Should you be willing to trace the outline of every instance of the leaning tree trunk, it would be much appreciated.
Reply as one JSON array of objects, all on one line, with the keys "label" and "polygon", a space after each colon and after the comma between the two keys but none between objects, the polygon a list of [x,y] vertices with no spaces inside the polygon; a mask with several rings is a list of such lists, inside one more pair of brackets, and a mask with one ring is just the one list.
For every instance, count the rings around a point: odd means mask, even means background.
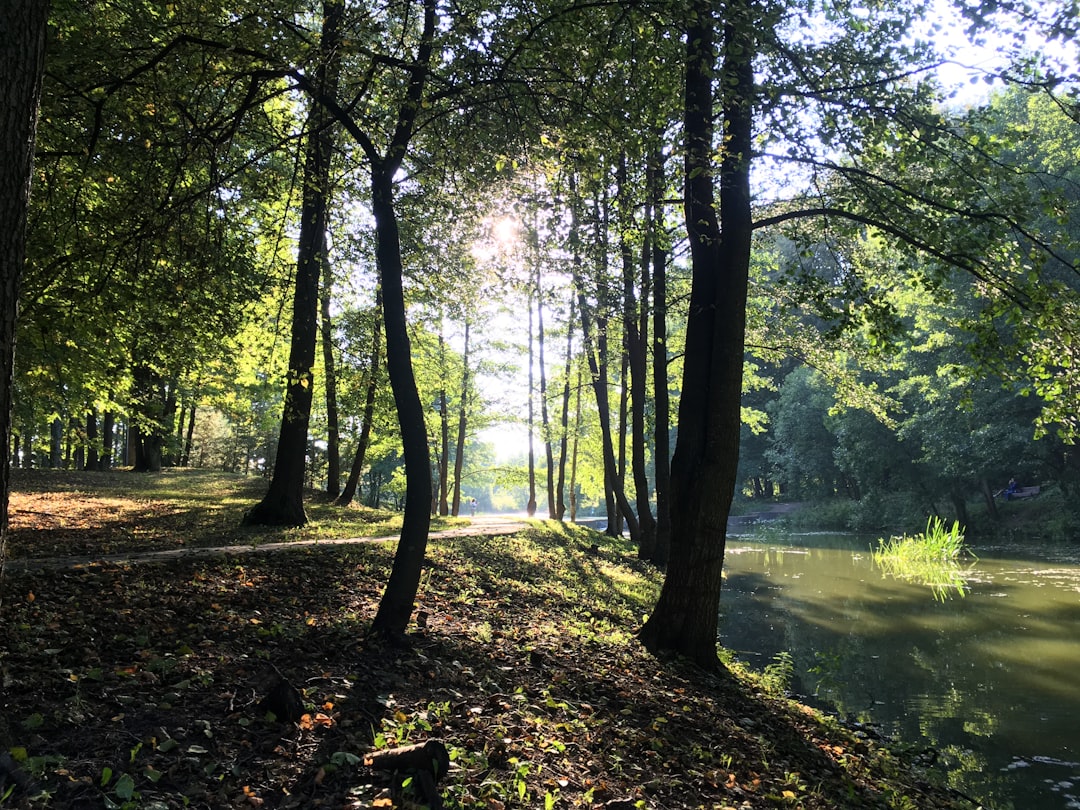
[{"label": "leaning tree trunk", "polygon": [[382,301],[381,288],[376,288],[376,295],[374,321],[372,328],[372,341],[368,365],[369,369],[365,389],[365,403],[362,418],[362,426],[353,463],[343,491],[335,503],[339,506],[349,506],[355,497],[369,444],[377,390],[381,337],[381,315]]},{"label": "leaning tree trunk", "polygon": [[194,431],[196,421],[197,405],[196,399],[193,394],[190,405],[183,445],[181,460],[181,466],[185,467],[189,467],[191,462],[191,454],[193,445]]},{"label": "leaning tree trunk", "polygon": [[4,224],[0,232],[0,489],[0,577],[5,559],[10,483],[13,373],[18,303],[25,257],[27,213],[32,176],[38,105],[40,98],[49,4],[46,0],[4,0],[0,16],[5,22],[5,35],[0,38],[0,75],[5,76],[5,86],[0,106],[0,220]]},{"label": "leaning tree trunk", "polygon": [[640,531],[638,522],[630,506],[620,482],[617,470],[611,427],[606,375],[603,371],[602,361],[598,362],[596,355],[592,348],[592,341],[589,309],[583,293],[579,292],[578,306],[580,311],[584,345],[590,369],[594,394],[596,399],[601,430],[605,475],[609,488],[630,531],[631,542],[636,545],[640,542]]},{"label": "leaning tree trunk", "polygon": [[[753,28],[749,10],[741,1],[729,6],[724,28],[724,61],[718,77],[714,77],[715,10],[709,0],[694,0],[688,22],[685,109],[686,155],[685,159],[686,221],[691,251],[692,287],[687,326],[683,389],[679,412],[679,431],[672,466],[672,553],[659,600],[639,635],[648,650],[674,652],[710,669],[717,666],[718,615],[727,521],[736,482],[741,418],[740,412],[745,329],[745,312],[752,228],[749,176],[752,146],[753,66]],[[711,156],[713,148],[713,79],[723,95],[719,120],[724,121],[724,148],[720,168],[719,222],[715,210]]]},{"label": "leaning tree trunk", "polygon": [[[309,423],[313,394],[313,371],[315,363],[320,279],[328,216],[329,190],[327,181],[333,148],[330,116],[321,102],[313,100],[309,120],[292,321],[292,329],[287,384],[273,475],[267,495],[244,516],[244,524],[302,526],[307,520],[303,502]],[[344,3],[339,0],[325,0],[323,8],[323,26],[320,47],[320,63],[316,70],[316,86],[325,98],[336,96]]]},{"label": "leaning tree trunk", "polygon": [[403,288],[403,272],[397,219],[393,204],[393,175],[398,166],[393,165],[385,167],[372,166],[372,199],[376,230],[376,256],[382,286],[387,365],[399,420],[406,474],[406,498],[403,523],[391,574],[372,625],[373,633],[394,637],[404,635],[418,588],[428,537],[432,491],[429,450],[423,409],[413,373]]}]

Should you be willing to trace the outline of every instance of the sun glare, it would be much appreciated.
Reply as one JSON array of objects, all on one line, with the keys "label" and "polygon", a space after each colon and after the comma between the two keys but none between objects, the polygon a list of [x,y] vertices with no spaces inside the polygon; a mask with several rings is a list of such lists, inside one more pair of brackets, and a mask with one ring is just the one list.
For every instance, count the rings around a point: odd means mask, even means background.
[{"label": "sun glare", "polygon": [[492,239],[497,246],[502,249],[507,250],[517,241],[520,228],[518,221],[514,218],[509,216],[502,216],[491,219],[490,230]]},{"label": "sun glare", "polygon": [[480,235],[472,249],[473,254],[477,260],[483,262],[493,260],[497,257],[504,257],[513,252],[519,240],[520,224],[514,216],[488,216],[482,221]]}]

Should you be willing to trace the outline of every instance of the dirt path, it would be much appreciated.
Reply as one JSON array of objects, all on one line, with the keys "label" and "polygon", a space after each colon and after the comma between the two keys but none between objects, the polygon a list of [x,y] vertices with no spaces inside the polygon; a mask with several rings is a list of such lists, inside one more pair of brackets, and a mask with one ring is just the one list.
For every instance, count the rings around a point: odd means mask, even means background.
[{"label": "dirt path", "polygon": [[[177,559],[206,559],[317,546],[333,546],[396,540],[399,535],[395,533],[390,535],[308,540],[193,548],[179,548],[150,551],[135,551],[89,556],[28,558],[8,559],[4,567],[11,571],[32,570],[76,570],[108,565],[120,565],[165,562]],[[526,519],[503,515],[481,515],[470,518],[470,525],[429,533],[429,540],[481,535],[494,536],[513,534],[527,527]]]}]

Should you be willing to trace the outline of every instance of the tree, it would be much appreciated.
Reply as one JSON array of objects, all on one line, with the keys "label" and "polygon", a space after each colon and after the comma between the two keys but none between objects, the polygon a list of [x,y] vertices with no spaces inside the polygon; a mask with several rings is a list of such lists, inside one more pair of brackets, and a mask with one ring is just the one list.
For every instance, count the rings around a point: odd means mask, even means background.
[{"label": "tree", "polygon": [[382,308],[381,293],[377,287],[374,310],[371,320],[371,340],[366,369],[361,389],[364,395],[364,402],[361,418],[361,430],[359,435],[352,465],[343,490],[336,502],[337,506],[347,506],[352,503],[356,493],[369,445],[374,420],[376,397],[379,385],[380,354],[381,344],[381,312]]},{"label": "tree", "polygon": [[5,101],[0,107],[0,158],[0,222],[4,222],[0,248],[0,439],[0,577],[5,563],[10,483],[12,396],[16,327],[26,245],[26,227],[33,166],[37,121],[45,54],[46,26],[50,5],[42,0],[6,0],[2,8],[3,34],[0,46],[0,76],[4,76]]},{"label": "tree", "polygon": [[[706,666],[715,666],[716,622],[727,518],[736,477],[748,275],[753,231],[805,220],[844,233],[871,232],[900,245],[905,258],[925,257],[934,271],[919,274],[900,266],[923,284],[933,284],[955,267],[983,284],[1016,293],[1030,244],[1024,245],[1029,196],[987,153],[973,147],[966,130],[930,107],[936,87],[913,79],[931,63],[927,44],[898,45],[920,8],[874,4],[839,20],[822,41],[784,37],[814,24],[814,5],[765,6],[746,0],[733,0],[720,10],[705,2],[691,4],[687,18],[684,179],[693,278],[677,441],[672,466],[673,552],[658,605],[640,633],[649,649],[676,651]],[[784,201],[755,221],[750,204],[750,168],[756,156],[779,167],[801,167],[814,180],[807,193]],[[876,296],[854,272],[841,272],[834,290],[849,317],[884,316],[880,338],[888,338],[888,308],[875,310]],[[713,119],[723,124],[718,172],[712,171]],[[720,64],[713,83],[715,37],[722,29]],[[755,59],[761,59],[764,82],[755,84]],[[760,142],[754,140],[755,115],[762,117]],[[815,137],[801,137],[811,122]]]},{"label": "tree", "polygon": [[726,526],[737,470],[747,290],[752,226],[749,177],[752,150],[754,29],[759,23],[746,3],[729,3],[723,28],[722,59],[717,85],[721,88],[720,111],[724,134],[719,170],[719,206],[715,204],[712,169],[714,92],[713,81],[717,23],[711,2],[691,2],[686,30],[685,119],[685,217],[691,252],[693,283],[687,324],[683,390],[679,408],[679,429],[671,470],[672,547],[667,573],[656,608],[639,633],[649,650],[673,650],[704,666],[715,667],[719,597],[726,539]]},{"label": "tree", "polygon": [[332,116],[321,100],[335,99],[338,91],[344,8],[343,0],[324,0],[320,58],[315,74],[313,92],[320,101],[312,100],[309,115],[303,186],[303,196],[293,304],[289,368],[281,427],[273,476],[266,496],[244,515],[244,523],[251,525],[303,525],[306,521],[303,499],[309,421],[312,403],[320,284],[328,258],[326,240],[330,190],[330,165],[333,153]]}]

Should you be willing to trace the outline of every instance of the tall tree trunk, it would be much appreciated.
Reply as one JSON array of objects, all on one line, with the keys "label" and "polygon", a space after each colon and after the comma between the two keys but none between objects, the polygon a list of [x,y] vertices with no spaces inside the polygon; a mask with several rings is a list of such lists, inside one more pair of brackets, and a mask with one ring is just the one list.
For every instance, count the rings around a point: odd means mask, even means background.
[{"label": "tall tree trunk", "polygon": [[[622,488],[619,483],[610,420],[610,408],[608,398],[607,381],[603,363],[598,361],[597,355],[592,346],[591,322],[589,308],[583,292],[579,292],[578,308],[580,312],[584,345],[590,369],[594,393],[597,403],[602,439],[605,474],[612,495],[629,529],[632,543],[637,544],[640,539],[639,525]],[[602,328],[598,325],[597,332],[601,333]],[[609,533],[612,524],[609,519]]]},{"label": "tall tree trunk", "polygon": [[956,519],[965,531],[970,524],[965,494],[966,488],[962,486],[958,483],[954,483],[950,488],[949,495],[956,514]]},{"label": "tall tree trunk", "polygon": [[[300,228],[294,293],[288,378],[273,475],[266,497],[245,514],[244,524],[302,526],[307,520],[303,502],[309,422],[313,396],[313,373],[315,361],[321,268],[327,226],[329,190],[327,181],[333,148],[331,118],[323,105],[313,99],[309,115]],[[337,90],[341,27],[344,10],[343,0],[324,0],[319,64],[316,70],[316,85],[324,97],[334,99]]]},{"label": "tall tree trunk", "polygon": [[527,413],[528,431],[528,492],[527,513],[529,517],[534,517],[537,508],[534,440],[535,436],[534,427],[534,402],[533,398],[534,382],[534,352],[533,311],[532,297],[534,291],[530,283],[528,299],[528,399]]},{"label": "tall tree trunk", "polygon": [[365,388],[365,403],[362,418],[362,425],[356,451],[349,475],[342,493],[335,503],[339,506],[349,506],[355,497],[370,440],[378,382],[378,371],[380,360],[382,295],[380,286],[376,291],[374,322],[372,326],[372,342],[369,355],[368,372]]},{"label": "tall tree trunk", "polygon": [[193,443],[193,437],[196,420],[197,405],[194,395],[189,407],[188,419],[183,443],[183,447],[181,459],[181,466],[186,467],[190,466]]},{"label": "tall tree trunk", "polygon": [[[319,245],[320,263],[322,270],[322,284],[320,300],[320,317],[327,421],[327,476],[326,493],[328,498],[333,499],[339,497],[341,475],[339,418],[337,398],[337,384],[333,325],[331,314],[333,275],[326,232],[324,231]],[[329,202],[330,194],[329,164],[324,167],[326,174],[322,179]]]},{"label": "tall tree trunk", "polygon": [[[716,668],[718,615],[727,521],[736,482],[741,419],[740,409],[745,335],[745,312],[752,229],[749,180],[752,146],[754,26],[749,5],[741,0],[725,7],[723,64],[718,76],[714,70],[716,11],[709,0],[693,0],[688,18],[685,111],[685,206],[692,265],[692,291],[687,325],[683,388],[679,412],[679,431],[672,463],[672,553],[658,603],[639,634],[650,651],[673,651],[703,666]],[[713,81],[722,93],[719,120],[724,122],[723,149],[720,166],[719,222],[715,211],[711,155],[713,151]]]},{"label": "tall tree trunk", "polygon": [[[69,425],[70,433],[73,439],[73,468],[78,471],[83,471],[85,468],[85,447],[86,443],[83,428],[75,417],[72,417]],[[30,466],[24,463],[24,466]]]},{"label": "tall tree trunk", "polygon": [[50,455],[49,466],[53,469],[60,469],[63,463],[63,442],[64,434],[63,421],[58,417],[53,419],[50,428]]},{"label": "tall tree trunk", "polygon": [[449,515],[449,466],[450,424],[448,408],[448,397],[446,387],[446,352],[444,330],[444,321],[440,318],[440,329],[438,339],[440,374],[439,406],[440,414],[440,432],[439,436],[440,446],[438,462],[438,477],[439,481],[438,496],[438,514],[444,517]]},{"label": "tall tree trunk", "polygon": [[[655,521],[652,516],[646,467],[646,448],[645,429],[648,308],[646,304],[649,292],[649,244],[648,227],[644,228],[645,237],[642,244],[641,279],[641,298],[635,294],[635,265],[633,248],[629,236],[633,229],[633,215],[629,199],[626,152],[620,155],[617,197],[619,203],[620,233],[620,251],[623,268],[623,311],[624,355],[623,402],[629,393],[631,402],[630,422],[631,466],[637,511],[641,532],[638,557],[651,560],[655,552]],[[622,441],[624,447],[627,428],[625,415],[622,427]],[[648,208],[645,216],[648,223]]]},{"label": "tall tree trunk", "polygon": [[[393,177],[398,165],[372,168],[372,199],[376,230],[376,255],[383,292],[387,366],[398,414],[406,473],[406,498],[403,523],[391,574],[372,625],[372,632],[392,637],[402,636],[408,624],[419,583],[428,537],[432,491],[429,455],[424,413],[413,373],[403,288],[403,274],[397,218],[393,205]],[[428,0],[428,14],[433,18],[433,0]]]},{"label": "tall tree trunk", "polygon": [[[102,455],[100,461],[100,469],[105,470],[111,469],[114,465],[115,427],[115,413],[110,410],[105,412],[103,417],[102,440]],[[195,413],[192,412],[192,419]]]},{"label": "tall tree trunk", "polygon": [[18,305],[25,257],[27,213],[33,168],[38,106],[40,98],[49,4],[46,0],[2,0],[0,19],[4,20],[4,34],[0,39],[0,76],[4,77],[5,85],[0,106],[0,219],[3,225],[0,229],[0,490],[0,578],[5,563],[10,483],[12,428],[12,395],[15,345]]},{"label": "tall tree trunk", "polygon": [[665,187],[664,164],[661,141],[657,138],[649,168],[650,173],[648,194],[651,202],[651,213],[649,228],[651,234],[653,293],[652,321],[653,325],[652,362],[654,409],[654,483],[656,498],[655,548],[652,561],[660,566],[666,566],[670,555],[671,533],[670,500],[670,407],[668,375],[667,321],[667,235],[664,226],[663,200]]},{"label": "tall tree trunk", "polygon": [[452,513],[456,518],[460,513],[463,465],[467,431],[470,396],[470,370],[469,363],[470,341],[470,320],[466,314],[464,324],[463,369],[460,393],[460,404],[455,451],[454,470],[454,479],[452,503]]},{"label": "tall tree trunk", "polygon": [[546,461],[546,483],[549,519],[556,519],[555,489],[554,480],[554,461],[547,401],[547,380],[545,360],[545,340],[543,310],[543,295],[538,250],[535,259],[535,286],[537,298],[537,330],[539,373],[539,390],[541,414],[541,433],[543,437]]},{"label": "tall tree trunk", "polygon": [[579,364],[575,389],[575,409],[574,432],[572,445],[571,468],[569,487],[569,498],[570,518],[571,522],[576,522],[578,501],[577,496],[577,471],[579,455],[579,443],[581,419],[581,394],[584,383],[582,377],[582,370]]},{"label": "tall tree trunk", "polygon": [[561,430],[558,471],[558,478],[556,486],[556,519],[563,522],[566,512],[566,506],[564,492],[568,447],[569,407],[571,395],[571,378],[573,355],[573,326],[575,319],[575,311],[576,299],[572,294],[570,304],[570,310],[567,322],[567,342],[564,369],[564,384],[561,402],[560,426]]},{"label": "tall tree trunk", "polygon": [[129,434],[129,440],[134,451],[133,468],[135,472],[160,472],[165,461],[166,442],[173,434],[172,428],[176,409],[175,386],[165,381],[158,372],[144,363],[138,363],[132,371],[135,410]]},{"label": "tall tree trunk", "polygon": [[[629,404],[629,387],[627,383],[629,374],[626,335],[623,331],[620,347],[619,405],[617,430],[618,442],[617,473],[618,486],[625,494],[626,490],[627,455],[627,436]],[[623,530],[623,517],[620,509],[620,521],[618,525],[619,535]]]},{"label": "tall tree trunk", "polygon": [[85,468],[89,470],[99,470],[99,443],[97,413],[93,408],[88,408],[86,415],[86,423],[85,427],[86,435],[86,453]]},{"label": "tall tree trunk", "polygon": [[183,461],[183,456],[184,434],[186,424],[188,409],[188,402],[186,398],[181,399],[179,414],[175,426],[175,441],[176,445],[179,449],[179,457],[177,461],[177,466],[184,466]]}]

